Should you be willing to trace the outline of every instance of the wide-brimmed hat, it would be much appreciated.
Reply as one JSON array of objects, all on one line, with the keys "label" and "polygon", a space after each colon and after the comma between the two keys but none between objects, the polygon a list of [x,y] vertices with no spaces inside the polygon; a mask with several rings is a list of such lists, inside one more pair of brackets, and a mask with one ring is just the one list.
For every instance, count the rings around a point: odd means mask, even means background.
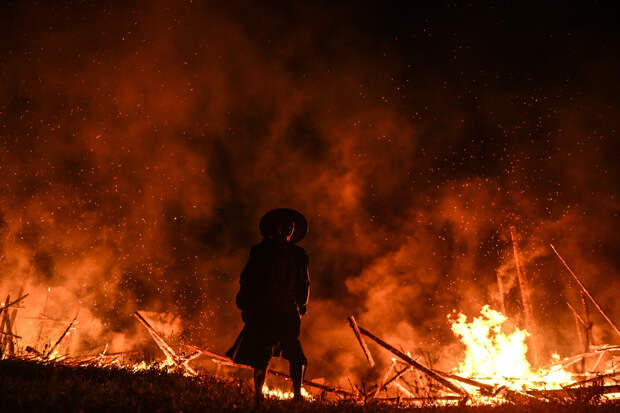
[{"label": "wide-brimmed hat", "polygon": [[261,234],[266,238],[272,238],[276,233],[278,224],[284,219],[288,220],[295,223],[295,229],[290,242],[295,243],[304,238],[308,230],[308,224],[306,218],[299,212],[295,210],[287,208],[277,208],[266,213],[261,220],[259,226]]}]

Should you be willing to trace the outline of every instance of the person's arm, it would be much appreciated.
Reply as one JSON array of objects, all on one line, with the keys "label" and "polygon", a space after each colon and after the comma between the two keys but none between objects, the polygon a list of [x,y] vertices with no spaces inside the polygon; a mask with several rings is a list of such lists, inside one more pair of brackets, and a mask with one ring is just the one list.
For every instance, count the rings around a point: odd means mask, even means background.
[{"label": "person's arm", "polygon": [[301,315],[305,314],[307,310],[307,306],[309,298],[309,286],[310,282],[309,273],[309,259],[308,255],[304,251],[303,258],[303,263],[300,269],[298,276],[296,288],[296,301]]},{"label": "person's arm", "polygon": [[257,265],[257,256],[256,247],[252,247],[248,261],[241,274],[240,279],[240,289],[236,297],[236,304],[239,309],[243,310],[249,308],[254,301],[255,288],[254,288]]}]

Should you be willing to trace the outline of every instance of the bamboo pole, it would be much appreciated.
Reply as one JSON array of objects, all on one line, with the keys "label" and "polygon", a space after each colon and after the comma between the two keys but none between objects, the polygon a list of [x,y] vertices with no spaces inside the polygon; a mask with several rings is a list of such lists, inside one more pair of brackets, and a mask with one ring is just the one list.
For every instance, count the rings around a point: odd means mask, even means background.
[{"label": "bamboo pole", "polygon": [[5,314],[6,318],[5,329],[6,333],[8,333],[5,337],[5,348],[9,355],[13,355],[15,351],[13,336],[14,336],[13,331],[13,325],[11,321],[13,317],[8,315],[8,309]]},{"label": "bamboo pole", "polygon": [[198,375],[196,371],[188,365],[189,361],[199,356],[202,352],[198,350],[201,353],[194,353],[188,357],[179,357],[176,353],[147,321],[136,311],[134,315],[145,327],[155,342],[166,357],[174,362],[177,367],[181,367],[189,374],[194,376]]},{"label": "bamboo pole", "polygon": [[142,316],[139,312],[135,311],[134,315],[144,326],[160,349],[167,357],[173,360],[175,364],[179,364],[177,360],[176,354],[172,348],[163,340],[155,330]]},{"label": "bamboo pole", "polygon": [[583,291],[580,291],[580,298],[584,315],[585,343],[584,348],[584,352],[590,352],[590,346],[592,343],[592,330],[593,324],[591,321],[588,307],[585,294]]},{"label": "bamboo pole", "polygon": [[518,249],[517,242],[516,228],[513,224],[510,228],[511,238],[513,247],[513,251],[518,279],[520,288],[526,329],[531,333],[530,338],[530,342],[533,347],[534,365],[538,367],[540,358],[541,360],[538,342],[538,332],[533,312],[532,302],[528,279],[522,266]]},{"label": "bamboo pole", "polygon": [[[1,309],[6,311],[2,312],[2,319],[0,323],[0,331],[3,332],[8,329],[7,333],[11,333],[10,329],[9,320],[8,310],[5,310],[9,305],[6,306]],[[7,349],[9,341],[12,339],[9,335],[3,335],[0,339],[0,356],[3,356]],[[10,303],[10,294],[6,297],[5,303]]]},{"label": "bamboo pole", "polygon": [[563,258],[551,243],[550,246],[554,252],[578,284],[583,292],[592,302],[601,314],[619,336],[620,336],[620,331],[616,325],[600,306],[596,300],[590,293],[582,282],[572,270]]},{"label": "bamboo pole", "polygon": [[367,330],[360,326],[358,326],[361,333],[365,335],[372,340],[415,368],[421,371],[441,384],[451,390],[462,395],[467,395],[467,392],[442,377],[433,371],[425,367],[414,360],[410,357],[374,335]]},{"label": "bamboo pole", "polygon": [[77,319],[77,315],[70,323],[63,333],[55,343],[48,351],[45,355],[46,358],[48,358],[68,333],[71,328]]},{"label": "bamboo pole", "polygon": [[[16,317],[18,309],[14,308],[9,318],[7,319],[8,323],[8,331],[13,337],[9,337],[9,353],[14,355],[15,351],[15,342],[13,338],[15,335],[13,332],[16,332],[15,327]],[[17,296],[21,298],[23,291],[23,285],[19,291]],[[8,315],[8,308],[7,310],[6,309]]]},{"label": "bamboo pole", "polygon": [[356,320],[352,314],[348,319],[348,320],[353,331],[356,337],[362,348],[364,354],[371,368],[375,367],[375,362],[363,338],[359,329]]},{"label": "bamboo pole", "polygon": [[28,293],[24,295],[12,302],[8,302],[9,298],[7,296],[7,301],[1,306],[0,307],[0,314],[6,309],[17,304],[18,303],[22,301],[27,297],[29,296],[29,293]]},{"label": "bamboo pole", "polygon": [[383,383],[380,387],[377,392],[377,394],[383,389],[387,388],[388,385],[392,383],[396,380],[398,379],[405,373],[412,368],[411,366],[407,366],[402,369],[398,371],[389,379]]},{"label": "bamboo pole", "polygon": [[[570,303],[570,302],[566,301],[566,302],[572,313],[574,317],[577,334],[583,350],[585,347],[587,353],[589,346],[587,340],[585,336],[587,333],[587,329],[585,334],[583,331],[586,327],[585,322]],[[581,360],[581,372],[585,372],[586,364],[586,359],[584,356]]]}]

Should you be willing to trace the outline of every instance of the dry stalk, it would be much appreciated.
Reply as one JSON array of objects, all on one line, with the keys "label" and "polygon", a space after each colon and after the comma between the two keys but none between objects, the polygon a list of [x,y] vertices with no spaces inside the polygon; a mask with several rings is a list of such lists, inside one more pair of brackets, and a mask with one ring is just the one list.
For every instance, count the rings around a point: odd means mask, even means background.
[{"label": "dry stalk", "polygon": [[620,336],[620,331],[616,325],[600,306],[596,300],[590,293],[582,282],[573,271],[569,266],[561,255],[560,255],[551,243],[550,246],[554,252],[578,284],[582,290],[584,294],[586,294],[601,314],[619,336]]}]

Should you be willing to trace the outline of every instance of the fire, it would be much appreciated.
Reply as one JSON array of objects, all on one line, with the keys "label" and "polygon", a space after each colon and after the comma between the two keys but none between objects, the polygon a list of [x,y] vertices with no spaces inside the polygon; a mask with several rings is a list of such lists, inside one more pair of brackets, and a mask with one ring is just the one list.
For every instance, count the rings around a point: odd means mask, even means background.
[{"label": "fire", "polygon": [[[264,395],[269,398],[275,398],[283,400],[288,400],[294,397],[294,392],[286,392],[276,388],[270,388],[265,384],[262,389]],[[302,386],[301,390],[302,396],[306,399],[312,399],[312,397]]]},{"label": "fire", "polygon": [[468,323],[465,314],[459,314],[456,320],[452,321],[451,329],[461,340],[466,347],[465,360],[461,362],[454,373],[461,376],[476,378],[486,383],[506,386],[514,390],[522,390],[534,388],[543,389],[557,388],[572,381],[572,375],[560,365],[547,369],[534,370],[526,358],[528,348],[525,341],[529,334],[526,330],[515,328],[510,334],[501,330],[508,317],[486,305],[481,309],[481,315]]}]

